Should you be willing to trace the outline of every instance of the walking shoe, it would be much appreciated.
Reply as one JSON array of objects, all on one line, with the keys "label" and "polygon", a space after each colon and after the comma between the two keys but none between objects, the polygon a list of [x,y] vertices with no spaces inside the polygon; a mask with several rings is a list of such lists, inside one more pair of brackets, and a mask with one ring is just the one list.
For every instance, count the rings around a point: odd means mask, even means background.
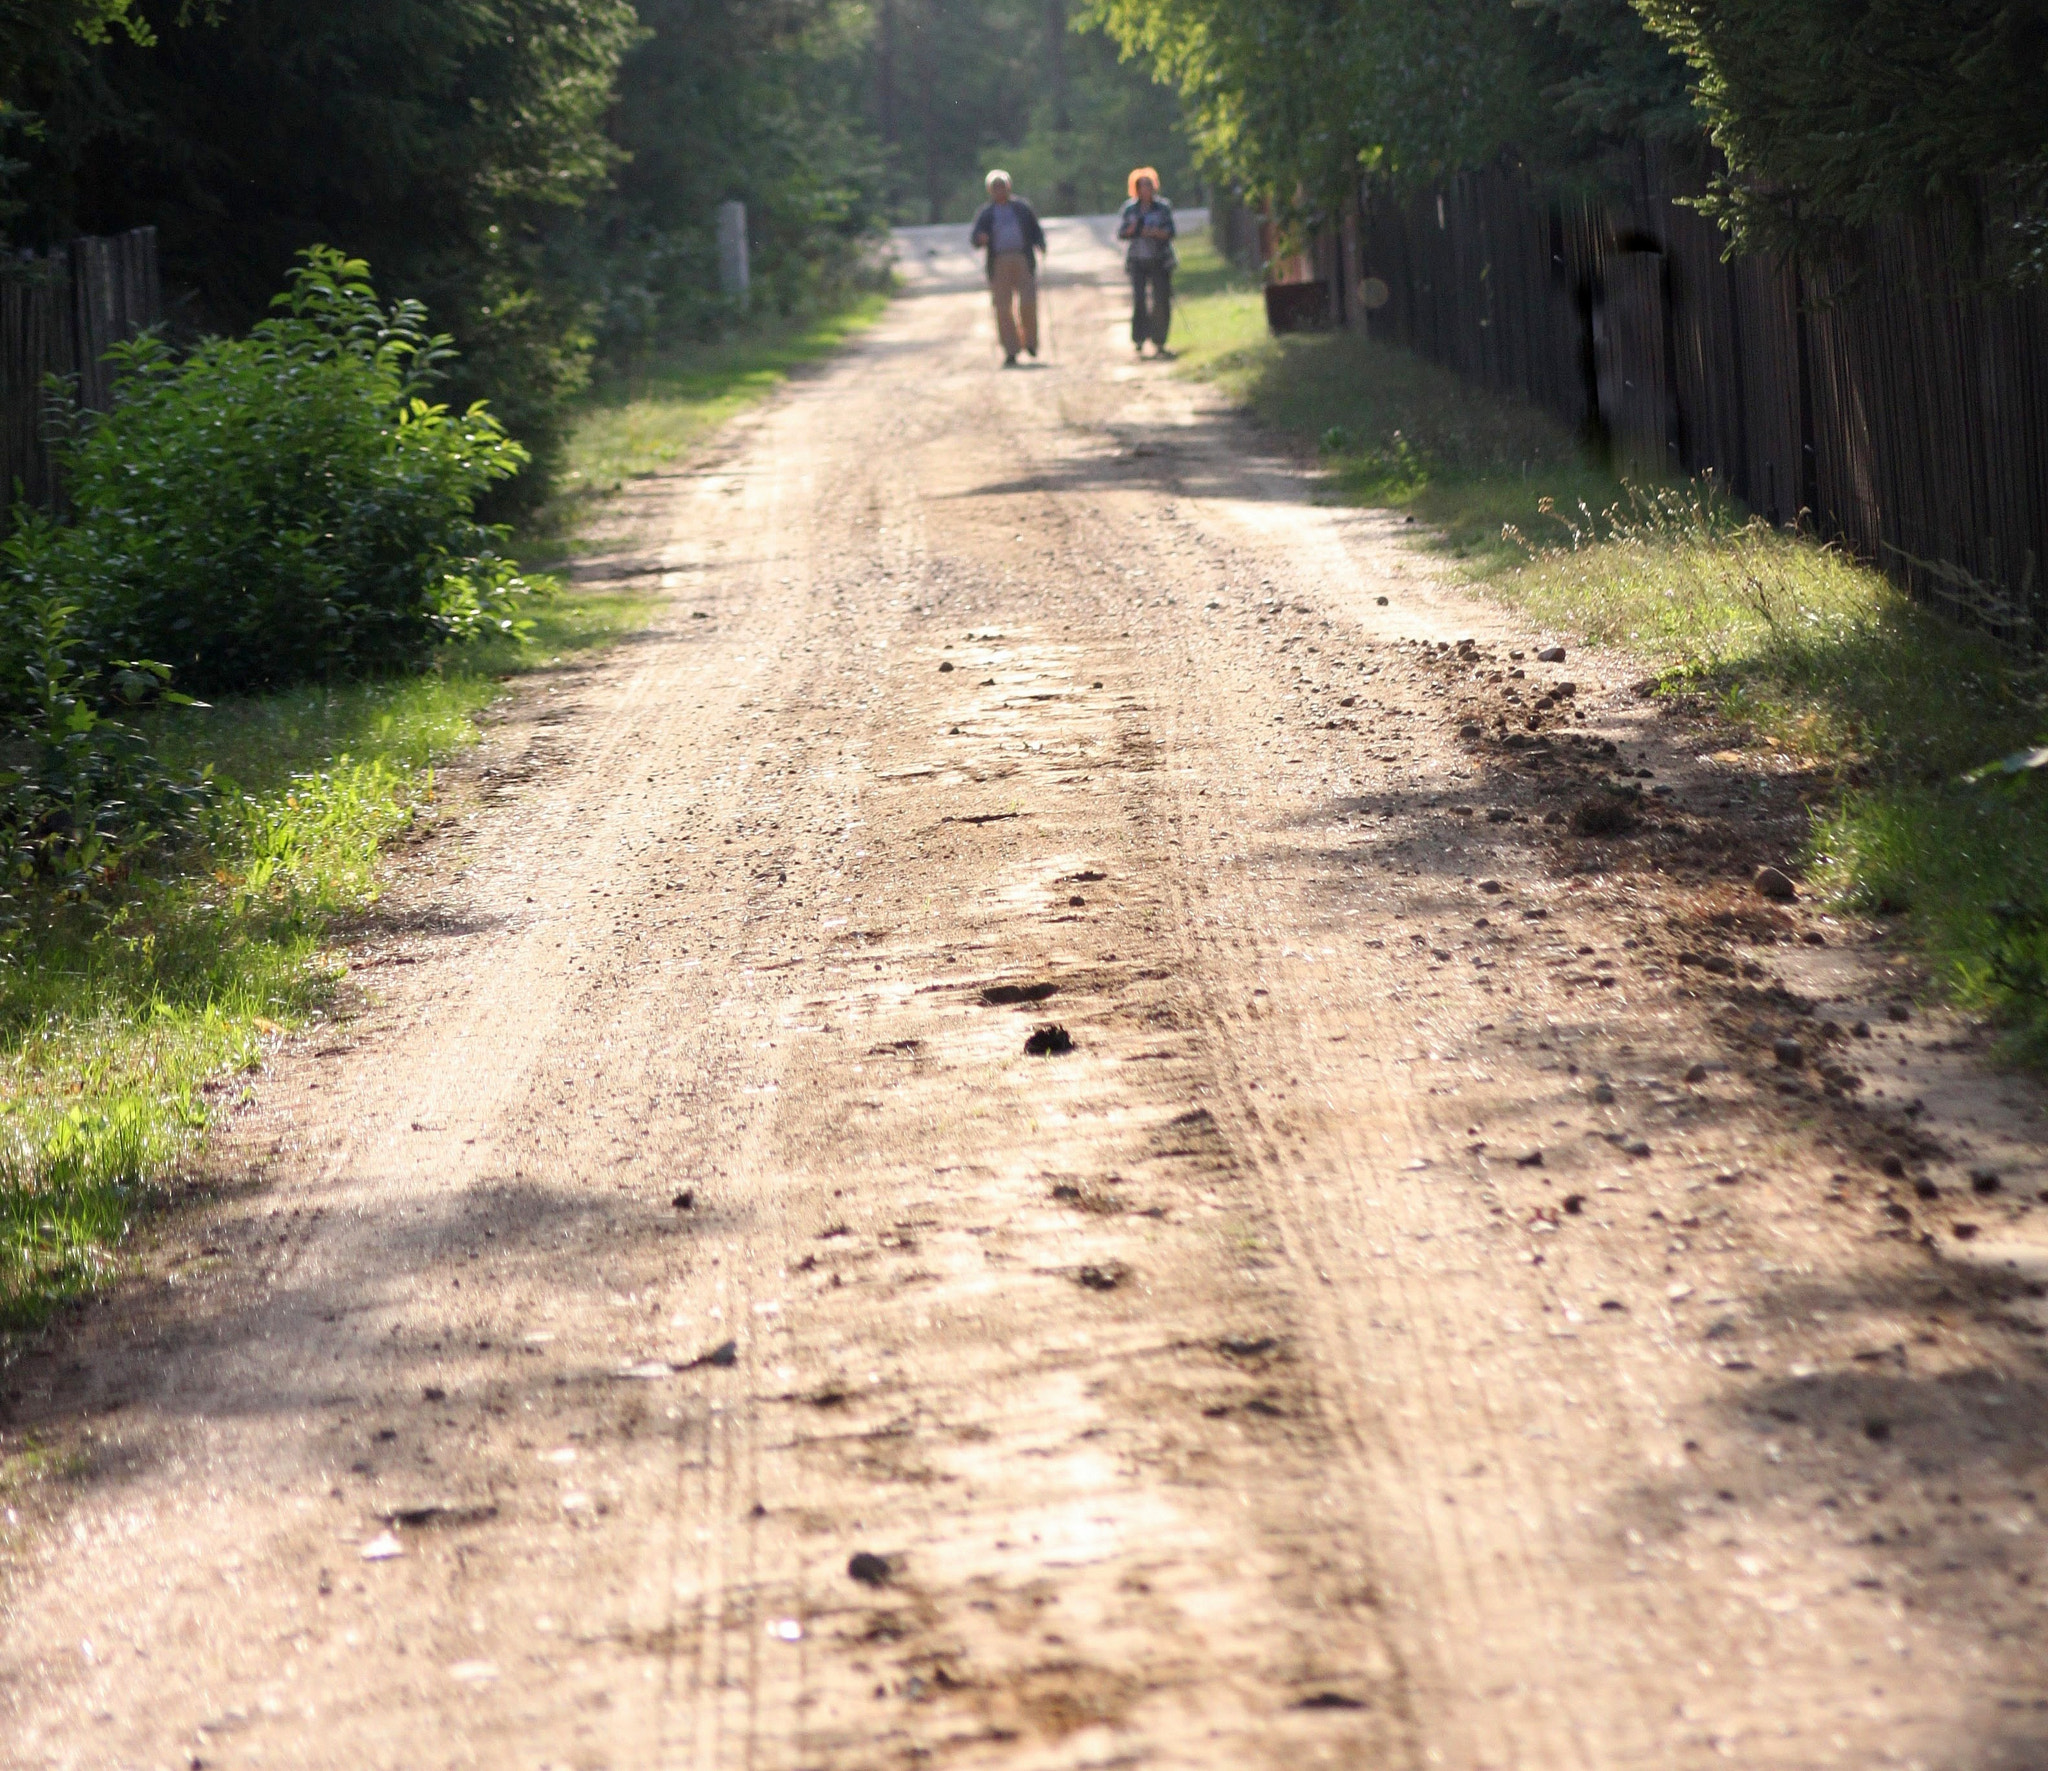
[{"label": "walking shoe", "polygon": [[1015,368],[1017,365],[1017,357],[1015,353],[1010,353],[1005,356],[1004,368]]}]

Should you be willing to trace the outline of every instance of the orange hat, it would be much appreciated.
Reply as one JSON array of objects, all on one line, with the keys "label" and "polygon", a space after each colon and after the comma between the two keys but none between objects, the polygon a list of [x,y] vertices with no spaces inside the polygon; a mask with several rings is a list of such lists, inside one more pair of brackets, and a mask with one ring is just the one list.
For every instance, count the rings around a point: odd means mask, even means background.
[{"label": "orange hat", "polygon": [[1159,189],[1161,181],[1157,169],[1147,166],[1134,169],[1129,175],[1127,186],[1128,195],[1134,199],[1137,195],[1138,182],[1142,179],[1148,179],[1154,184],[1155,192]]}]

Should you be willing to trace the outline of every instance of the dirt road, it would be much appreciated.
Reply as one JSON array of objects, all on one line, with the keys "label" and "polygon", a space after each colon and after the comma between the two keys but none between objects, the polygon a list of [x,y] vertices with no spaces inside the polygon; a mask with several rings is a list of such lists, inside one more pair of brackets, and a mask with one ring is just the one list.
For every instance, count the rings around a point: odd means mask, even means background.
[{"label": "dirt road", "polygon": [[[1749,867],[1783,854],[1801,788],[1633,694],[1623,662],[1569,655],[1441,583],[1389,516],[1333,508],[1202,389],[1129,355],[1101,229],[1057,226],[1044,365],[1003,374],[972,263],[908,238],[909,292],[865,341],[731,431],[713,457],[634,491],[613,569],[657,564],[667,603],[644,637],[523,692],[357,953],[355,1018],[279,1052],[222,1150],[222,1198],[169,1228],[132,1287],[60,1324],[9,1370],[5,1449],[46,1472],[9,1496],[2,1759],[20,1767],[1304,1767],[2033,1767],[2047,1764],[2041,1095],[1986,1068],[1972,1032],[1903,1002],[1912,981],[1865,932],[1753,893]],[[1591,835],[1570,822],[1587,800],[1623,808]]]}]

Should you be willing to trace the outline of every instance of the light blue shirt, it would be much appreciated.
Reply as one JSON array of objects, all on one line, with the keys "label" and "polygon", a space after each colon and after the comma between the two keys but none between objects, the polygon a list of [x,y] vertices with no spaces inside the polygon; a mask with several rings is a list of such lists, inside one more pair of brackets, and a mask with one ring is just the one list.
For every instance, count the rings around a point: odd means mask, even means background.
[{"label": "light blue shirt", "polygon": [[1026,248],[1022,225],[1013,203],[1006,202],[993,205],[991,219],[991,248],[997,254],[1025,252]]}]

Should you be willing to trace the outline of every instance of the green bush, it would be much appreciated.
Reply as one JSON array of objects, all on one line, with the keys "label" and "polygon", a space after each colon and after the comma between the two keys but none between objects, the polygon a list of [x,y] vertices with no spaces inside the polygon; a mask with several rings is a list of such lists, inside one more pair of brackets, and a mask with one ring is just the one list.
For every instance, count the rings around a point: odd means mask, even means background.
[{"label": "green bush", "polygon": [[[122,662],[106,672],[76,660],[82,645],[74,606],[39,599],[26,611],[12,611],[20,623],[7,637],[20,666],[19,705],[0,731],[0,933],[19,926],[22,906],[31,892],[60,901],[82,899],[124,872],[135,858],[151,849],[195,835],[210,785],[203,771],[169,769],[159,762],[145,734],[106,709],[188,699],[164,689],[165,666]],[[35,542],[19,534],[0,550],[0,558]]]},{"label": "green bush", "polygon": [[457,415],[424,396],[449,351],[445,338],[428,336],[418,303],[380,306],[363,263],[321,247],[305,253],[276,314],[242,339],[211,339],[181,358],[153,336],[121,347],[115,408],[100,418],[73,416],[60,454],[70,507],[63,521],[23,517],[0,565],[0,708],[27,705],[29,610],[38,603],[70,608],[93,668],[111,668],[116,659],[152,659],[170,666],[181,689],[234,692],[419,667],[440,643],[515,624],[525,584],[499,549],[503,533],[474,519],[478,495],[518,472],[527,454],[479,404]]}]

